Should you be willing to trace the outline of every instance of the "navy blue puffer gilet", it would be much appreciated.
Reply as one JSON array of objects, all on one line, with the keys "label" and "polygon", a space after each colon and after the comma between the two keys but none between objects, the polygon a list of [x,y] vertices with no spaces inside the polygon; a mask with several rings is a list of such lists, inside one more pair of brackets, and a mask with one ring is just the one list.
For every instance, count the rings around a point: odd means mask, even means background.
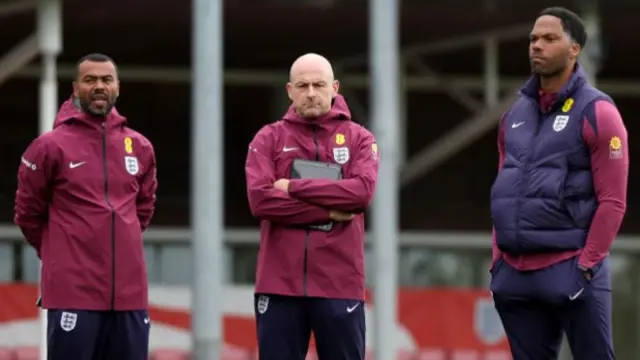
[{"label": "navy blue puffer gilet", "polygon": [[548,111],[543,111],[539,105],[539,80],[537,76],[532,77],[520,91],[520,97],[505,115],[500,125],[504,133],[505,159],[491,190],[491,211],[498,247],[501,251],[515,255],[552,252],[584,248],[588,230],[597,206],[592,177],[590,155],[582,136],[584,121],[589,121],[597,132],[594,110],[596,100],[613,101],[607,95],[590,85],[582,69],[577,65],[574,74],[565,86],[556,96],[554,103]]}]

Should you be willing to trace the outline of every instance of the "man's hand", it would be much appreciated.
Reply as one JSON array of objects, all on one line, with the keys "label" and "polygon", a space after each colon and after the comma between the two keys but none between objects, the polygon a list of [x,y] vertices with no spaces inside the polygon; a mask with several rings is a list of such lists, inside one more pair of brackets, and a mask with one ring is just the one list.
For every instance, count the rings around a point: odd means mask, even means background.
[{"label": "man's hand", "polygon": [[286,193],[288,193],[290,179],[279,179],[273,184],[274,188],[278,189]]},{"label": "man's hand", "polygon": [[593,279],[594,275],[593,270],[582,266],[578,266],[579,271],[580,271],[585,278],[586,280],[590,282]]},{"label": "man's hand", "polygon": [[342,222],[351,220],[353,219],[355,215],[353,214],[334,210],[330,210],[329,213],[329,218],[334,221]]}]

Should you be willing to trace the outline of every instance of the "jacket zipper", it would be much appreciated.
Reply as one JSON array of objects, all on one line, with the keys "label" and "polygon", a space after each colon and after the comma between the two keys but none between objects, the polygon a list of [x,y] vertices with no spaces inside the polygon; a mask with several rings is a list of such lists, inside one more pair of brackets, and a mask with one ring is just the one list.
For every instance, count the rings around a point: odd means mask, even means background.
[{"label": "jacket zipper", "polygon": [[105,201],[111,212],[111,232],[110,236],[111,240],[111,269],[112,267],[111,276],[111,298],[110,307],[112,311],[115,310],[115,299],[116,265],[116,256],[115,252],[116,248],[115,239],[115,212],[109,198],[108,175],[107,148],[107,136],[105,121],[102,124],[102,147],[104,179],[104,189]]},{"label": "jacket zipper", "polygon": [[517,228],[515,237],[517,242],[520,232],[520,215],[522,204],[522,199],[523,195],[526,190],[526,182],[524,181],[530,169],[530,165],[533,154],[533,147],[534,147],[541,128],[544,124],[544,117],[546,113],[542,111],[538,103],[528,98],[538,109],[538,116],[535,133],[529,143],[528,150],[528,155],[527,155],[523,173],[521,176],[520,187],[520,195],[517,199],[516,210]]},{"label": "jacket zipper", "polygon": [[[305,235],[305,247],[304,251],[303,274],[303,295],[307,297],[307,282],[308,260],[308,253],[310,230],[306,228]],[[315,147],[315,161],[320,161],[319,150],[317,135],[317,129],[316,125],[312,125],[313,135],[313,139]]]}]

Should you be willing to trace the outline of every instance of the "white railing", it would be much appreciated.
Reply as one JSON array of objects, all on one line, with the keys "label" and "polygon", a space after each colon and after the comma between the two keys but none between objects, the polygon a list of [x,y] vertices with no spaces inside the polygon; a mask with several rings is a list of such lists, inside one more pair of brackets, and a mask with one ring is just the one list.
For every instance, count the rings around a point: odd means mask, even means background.
[{"label": "white railing", "polygon": [[[489,232],[480,232],[404,231],[400,234],[399,245],[405,247],[427,247],[457,249],[489,249],[491,245],[491,237]],[[145,242],[155,245],[170,244],[182,244],[190,242],[191,232],[187,227],[150,227],[145,233]],[[259,240],[259,230],[255,228],[227,228],[224,235],[226,244],[230,246],[258,244]],[[614,251],[640,253],[640,236],[628,235],[621,235],[613,245]],[[22,234],[16,226],[3,223],[0,227],[0,242],[17,242],[22,241]]]}]

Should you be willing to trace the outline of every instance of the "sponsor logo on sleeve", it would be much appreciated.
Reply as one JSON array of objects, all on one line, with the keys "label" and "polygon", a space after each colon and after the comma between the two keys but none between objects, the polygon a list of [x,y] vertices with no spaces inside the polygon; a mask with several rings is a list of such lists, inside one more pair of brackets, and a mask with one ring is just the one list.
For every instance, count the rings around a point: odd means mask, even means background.
[{"label": "sponsor logo on sleeve", "polygon": [[34,171],[37,170],[37,166],[33,163],[23,157],[21,157],[21,162],[27,167]]},{"label": "sponsor logo on sleeve", "polygon": [[609,157],[612,159],[618,159],[622,158],[622,142],[620,138],[616,136],[614,136],[610,139],[609,144]]}]

